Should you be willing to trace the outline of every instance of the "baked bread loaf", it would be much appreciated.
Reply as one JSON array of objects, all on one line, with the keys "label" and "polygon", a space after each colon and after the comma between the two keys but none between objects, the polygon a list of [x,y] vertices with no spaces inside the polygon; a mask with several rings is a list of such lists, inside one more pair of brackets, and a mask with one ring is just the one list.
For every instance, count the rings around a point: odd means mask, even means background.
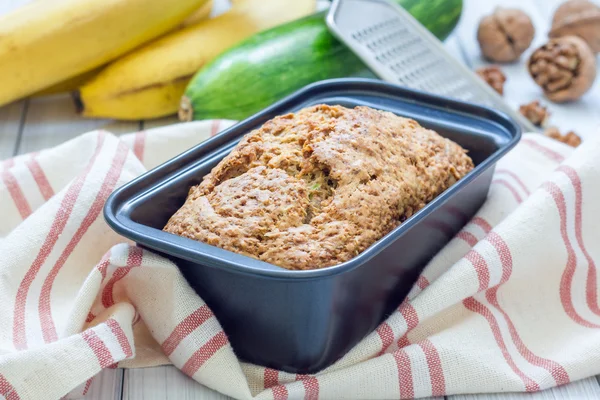
[{"label": "baked bread loaf", "polygon": [[317,105],[295,113],[276,117],[245,136],[233,151],[226,157],[196,186],[191,188],[185,203],[170,219],[163,230],[262,260],[284,268],[297,270],[323,268],[349,260],[389,232],[470,171],[474,163],[459,145],[419,125],[416,121],[366,107],[347,108],[339,106]]}]

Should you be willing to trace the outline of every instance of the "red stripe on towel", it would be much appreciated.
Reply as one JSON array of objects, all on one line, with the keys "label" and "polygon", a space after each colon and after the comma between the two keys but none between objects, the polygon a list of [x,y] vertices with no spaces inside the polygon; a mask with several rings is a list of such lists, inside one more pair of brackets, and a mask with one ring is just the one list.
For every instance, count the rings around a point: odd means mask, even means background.
[{"label": "red stripe on towel", "polygon": [[84,235],[93,223],[95,222],[103,208],[107,198],[112,193],[121,174],[129,149],[123,143],[119,143],[110,168],[105,177],[99,191],[79,227],[63,251],[44,281],[41,291],[38,307],[43,336],[46,343],[56,341],[58,338],[51,312],[50,298],[53,284],[59,272]]},{"label": "red stripe on towel", "polygon": [[94,330],[89,329],[81,333],[82,338],[84,339],[96,356],[101,368],[105,368],[115,363],[115,361],[112,356],[109,350],[105,344],[100,337],[96,334]]},{"label": "red stripe on towel", "polygon": [[42,195],[46,201],[50,199],[54,194],[54,192],[50,184],[48,179],[36,158],[34,157],[26,161],[26,165],[34,179]]},{"label": "red stripe on towel", "polygon": [[428,367],[432,389],[432,396],[444,396],[446,391],[445,383],[445,379],[441,362],[441,359],[437,350],[430,340],[425,340],[419,344],[425,355]]},{"label": "red stripe on towel", "polygon": [[117,269],[106,284],[103,290],[102,297],[102,303],[105,308],[111,307],[114,303],[113,293],[115,284],[122,279],[134,268],[141,266],[143,259],[143,251],[140,247],[131,246],[128,250],[128,258],[125,266]]},{"label": "red stripe on towel", "polygon": [[133,353],[132,349],[125,333],[117,321],[111,318],[106,321],[106,323],[119,343],[120,346],[127,358],[132,357]]},{"label": "red stripe on towel", "polygon": [[570,179],[575,191],[575,226],[576,240],[584,255],[588,264],[586,287],[586,301],[593,314],[600,315],[600,308],[598,304],[597,283],[597,269],[594,261],[586,249],[582,234],[582,186],[581,181],[576,171],[569,166],[563,165],[556,169],[566,174]]},{"label": "red stripe on towel", "polygon": [[497,169],[495,174],[505,174],[513,178],[515,181],[520,187],[528,196],[530,195],[530,191],[517,174],[507,169]]},{"label": "red stripe on towel", "polygon": [[6,400],[20,400],[20,397],[8,380],[1,374],[0,375],[0,395],[4,396]]},{"label": "red stripe on towel", "polygon": [[399,349],[393,353],[394,360],[395,360],[398,372],[398,376],[399,392],[401,399],[410,399],[414,397],[414,388],[412,372],[411,361],[407,354],[405,350]]},{"label": "red stripe on towel", "polygon": [[567,233],[567,215],[565,198],[563,193],[559,186],[552,182],[545,182],[542,186],[552,197],[557,207],[560,218],[560,232],[568,254],[567,264],[562,275],[559,290],[561,302],[566,313],[573,321],[582,326],[593,328],[600,328],[600,325],[589,322],[580,316],[574,307],[572,297],[572,287],[573,279],[577,263],[576,255]]},{"label": "red stripe on towel", "polygon": [[133,150],[135,157],[142,162],[143,162],[144,156],[146,133],[145,131],[140,131],[135,133],[133,146]]},{"label": "red stripe on towel", "polygon": [[27,218],[32,212],[31,206],[29,204],[17,180],[13,174],[7,169],[6,169],[0,173],[0,177],[4,183],[20,215],[23,220]]},{"label": "red stripe on towel", "polygon": [[495,184],[500,185],[508,189],[519,204],[522,203],[523,199],[522,198],[514,187],[507,181],[503,179],[494,179],[491,184]]},{"label": "red stripe on towel", "polygon": [[161,347],[166,356],[170,356],[183,339],[184,339],[192,332],[214,315],[207,305],[203,305],[186,317],[177,325],[169,336],[163,343]]},{"label": "red stripe on towel", "polygon": [[27,341],[25,333],[25,308],[28,292],[31,285],[37,274],[53,249],[65,226],[68,220],[85,181],[100,152],[106,135],[102,131],[98,136],[96,148],[84,172],[78,176],[72,185],[70,185],[63,199],[48,233],[39,252],[20,284],[17,292],[14,311],[13,328],[13,343],[18,350],[27,348]]},{"label": "red stripe on towel", "polygon": [[229,343],[227,337],[223,331],[221,331],[214,336],[191,356],[181,369],[183,373],[191,377],[201,368],[203,364],[207,362],[216,352]]}]

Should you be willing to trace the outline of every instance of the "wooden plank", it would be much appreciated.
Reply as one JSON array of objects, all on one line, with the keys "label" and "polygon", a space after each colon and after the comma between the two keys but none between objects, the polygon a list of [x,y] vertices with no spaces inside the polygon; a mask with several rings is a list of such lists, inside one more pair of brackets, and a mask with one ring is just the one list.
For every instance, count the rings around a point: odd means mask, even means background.
[{"label": "wooden plank", "polygon": [[125,370],[123,391],[123,400],[160,400],[168,398],[182,400],[227,400],[231,398],[203,386],[188,377],[172,366],[162,366],[142,369],[129,369]]},{"label": "wooden plank", "polygon": [[15,153],[19,134],[21,132],[22,124],[22,115],[24,111],[25,101],[12,103],[0,108],[0,160],[12,157]]},{"label": "wooden plank", "polygon": [[[230,398],[203,386],[197,383],[172,366],[157,367],[141,369],[131,369],[125,370],[123,400],[147,400],[162,399],[170,397],[183,400],[202,399],[230,399]],[[600,399],[600,386],[595,376],[563,386],[534,393],[503,393],[447,396],[448,400],[519,400],[523,399],[540,400],[567,399]]]},{"label": "wooden plank", "polygon": [[448,396],[448,400],[539,400],[570,399],[600,399],[600,387],[595,377],[593,377],[571,383],[563,386],[534,393],[513,393],[491,394],[463,395]]},{"label": "wooden plank", "polygon": [[600,399],[600,386],[596,377],[593,377],[582,380],[563,386],[549,390],[553,393],[555,399],[567,398],[578,399]]},{"label": "wooden plank", "polygon": [[25,120],[25,124],[18,150],[19,154],[35,151],[54,146],[64,142],[86,132],[101,128],[117,134],[135,131],[139,130],[140,122],[119,122],[101,119],[86,119],[77,115],[75,108],[69,95],[65,94],[55,95],[30,99]]},{"label": "wooden plank", "polygon": [[123,369],[105,369],[94,378],[85,399],[88,400],[121,400],[123,379]]}]

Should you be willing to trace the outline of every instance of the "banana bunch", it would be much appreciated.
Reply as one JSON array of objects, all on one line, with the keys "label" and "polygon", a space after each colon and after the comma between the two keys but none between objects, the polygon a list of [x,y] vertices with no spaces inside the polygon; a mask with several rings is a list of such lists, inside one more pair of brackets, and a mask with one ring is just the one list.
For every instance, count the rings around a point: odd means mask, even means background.
[{"label": "banana bunch", "polygon": [[315,0],[234,0],[230,10],[216,18],[193,23],[184,28],[157,39],[118,59],[109,64],[72,94],[82,116],[91,117],[107,117],[128,120],[155,118],[177,113],[181,97],[188,83],[197,70],[229,47],[258,32],[312,13],[315,9]]},{"label": "banana bunch", "polygon": [[[53,85],[31,95],[35,97],[50,95],[58,93],[74,91],[91,78],[100,72],[104,65],[90,70]],[[207,0],[204,4],[190,15],[179,25],[173,29],[173,31],[181,29],[196,23],[209,17],[213,6],[213,0]]]},{"label": "banana bunch", "polygon": [[167,3],[163,0],[49,0],[30,3],[0,17],[0,105],[31,94],[87,72],[108,62],[148,41],[180,26],[188,16],[205,4],[207,0],[178,0]]}]

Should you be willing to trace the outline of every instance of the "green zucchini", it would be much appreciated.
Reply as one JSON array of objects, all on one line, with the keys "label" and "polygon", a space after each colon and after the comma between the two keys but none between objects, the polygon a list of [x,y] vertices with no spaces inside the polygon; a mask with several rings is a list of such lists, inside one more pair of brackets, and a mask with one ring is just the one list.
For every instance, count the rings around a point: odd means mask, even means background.
[{"label": "green zucchini", "polygon": [[[343,77],[374,77],[370,70],[348,49],[330,34],[326,25],[324,13],[319,13],[259,33],[223,53],[196,73],[189,84],[182,99],[179,114],[181,120],[218,119],[243,119],[301,88],[309,84],[320,80]],[[406,9],[440,39],[444,39],[457,24],[462,8],[462,0],[395,0]]]}]

